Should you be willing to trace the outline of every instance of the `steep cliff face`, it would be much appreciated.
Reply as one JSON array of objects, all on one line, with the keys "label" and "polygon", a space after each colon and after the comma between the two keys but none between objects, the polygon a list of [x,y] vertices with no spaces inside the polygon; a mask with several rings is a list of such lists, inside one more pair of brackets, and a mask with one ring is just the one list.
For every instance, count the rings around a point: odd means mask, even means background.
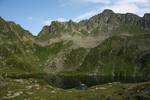
[{"label": "steep cliff face", "polygon": [[147,14],[144,14],[143,20],[142,18],[139,23],[141,24],[141,26],[147,30],[150,30],[149,27],[150,29],[150,14],[149,13],[145,13]]}]

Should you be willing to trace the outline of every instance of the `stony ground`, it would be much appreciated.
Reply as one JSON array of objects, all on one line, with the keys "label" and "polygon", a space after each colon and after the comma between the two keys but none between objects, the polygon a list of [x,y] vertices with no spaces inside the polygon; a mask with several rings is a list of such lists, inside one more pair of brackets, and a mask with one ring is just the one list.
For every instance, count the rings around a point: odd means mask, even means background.
[{"label": "stony ground", "polygon": [[105,85],[100,85],[94,86],[84,90],[74,89],[76,88],[70,89],[66,89],[66,90],[50,86],[45,82],[41,80],[27,79],[29,80],[23,79],[1,79],[0,82],[0,100],[150,100],[150,82],[141,83],[123,84],[118,82],[103,84]]}]

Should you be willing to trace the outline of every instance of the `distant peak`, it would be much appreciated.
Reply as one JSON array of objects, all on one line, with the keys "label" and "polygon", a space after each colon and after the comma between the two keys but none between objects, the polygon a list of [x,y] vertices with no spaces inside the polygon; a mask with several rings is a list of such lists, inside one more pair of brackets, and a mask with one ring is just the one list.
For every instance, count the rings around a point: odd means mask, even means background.
[{"label": "distant peak", "polygon": [[70,23],[74,23],[73,20],[69,20],[68,22]]},{"label": "distant peak", "polygon": [[113,11],[109,9],[105,9],[102,13],[103,14],[110,14],[115,13]]},{"label": "distant peak", "polygon": [[57,21],[52,21],[51,23],[51,27],[52,25],[61,24],[61,22],[60,22],[56,20]]},{"label": "distant peak", "polygon": [[4,22],[4,20],[0,15],[0,20],[3,20]]},{"label": "distant peak", "polygon": [[17,24],[15,22],[11,21],[6,21],[10,24]]},{"label": "distant peak", "polygon": [[2,19],[1,15],[0,18],[1,19]]}]

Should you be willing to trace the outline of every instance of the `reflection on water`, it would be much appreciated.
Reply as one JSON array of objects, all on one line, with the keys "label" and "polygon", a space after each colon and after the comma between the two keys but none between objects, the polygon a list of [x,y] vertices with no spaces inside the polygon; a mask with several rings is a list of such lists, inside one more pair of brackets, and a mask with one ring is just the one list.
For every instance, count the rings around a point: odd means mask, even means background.
[{"label": "reflection on water", "polygon": [[16,75],[10,74],[12,75],[7,75],[7,77],[17,79],[30,79],[28,78],[40,79],[44,80],[50,84],[50,85],[61,88],[67,89],[72,88],[79,87],[81,83],[85,84],[88,87],[100,84],[108,83],[113,82],[120,82],[129,83],[142,82],[150,80],[150,78],[145,77],[141,76],[135,76],[137,77],[129,76],[125,76],[127,77],[121,76],[116,76],[114,77],[110,76],[106,76],[90,75],[74,75],[76,76],[70,75],[72,76],[66,75],[55,75],[42,73],[38,74],[40,73],[36,74],[28,74]]},{"label": "reflection on water", "polygon": [[81,82],[87,85],[88,87],[100,84],[102,84],[111,82],[120,81],[118,82],[131,83],[145,81],[149,80],[147,79],[142,78],[144,77],[132,77],[128,76],[124,77],[120,77],[104,76],[95,76],[95,75],[93,76],[89,75],[91,76],[87,75],[83,76],[84,75],[80,76],[65,76],[61,75],[63,76],[57,75],[48,75],[50,76],[46,77],[46,79],[50,85],[51,85],[62,88],[66,89],[71,88],[78,87]]}]

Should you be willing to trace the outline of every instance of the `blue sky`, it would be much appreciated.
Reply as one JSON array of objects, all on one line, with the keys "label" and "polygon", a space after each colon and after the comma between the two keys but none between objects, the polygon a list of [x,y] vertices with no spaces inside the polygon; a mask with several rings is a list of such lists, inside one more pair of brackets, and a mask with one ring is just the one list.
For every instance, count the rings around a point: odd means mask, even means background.
[{"label": "blue sky", "polygon": [[44,25],[49,25],[53,20],[64,21],[71,19],[77,22],[83,19],[86,19],[92,16],[101,12],[105,9],[112,9],[114,12],[119,13],[125,13],[129,12],[131,13],[135,13],[141,16],[143,16],[144,13],[150,13],[150,0],[0,0],[0,16],[7,20],[15,21],[16,23],[21,25],[24,28],[28,30],[34,34],[35,35],[37,35],[40,31]]}]

